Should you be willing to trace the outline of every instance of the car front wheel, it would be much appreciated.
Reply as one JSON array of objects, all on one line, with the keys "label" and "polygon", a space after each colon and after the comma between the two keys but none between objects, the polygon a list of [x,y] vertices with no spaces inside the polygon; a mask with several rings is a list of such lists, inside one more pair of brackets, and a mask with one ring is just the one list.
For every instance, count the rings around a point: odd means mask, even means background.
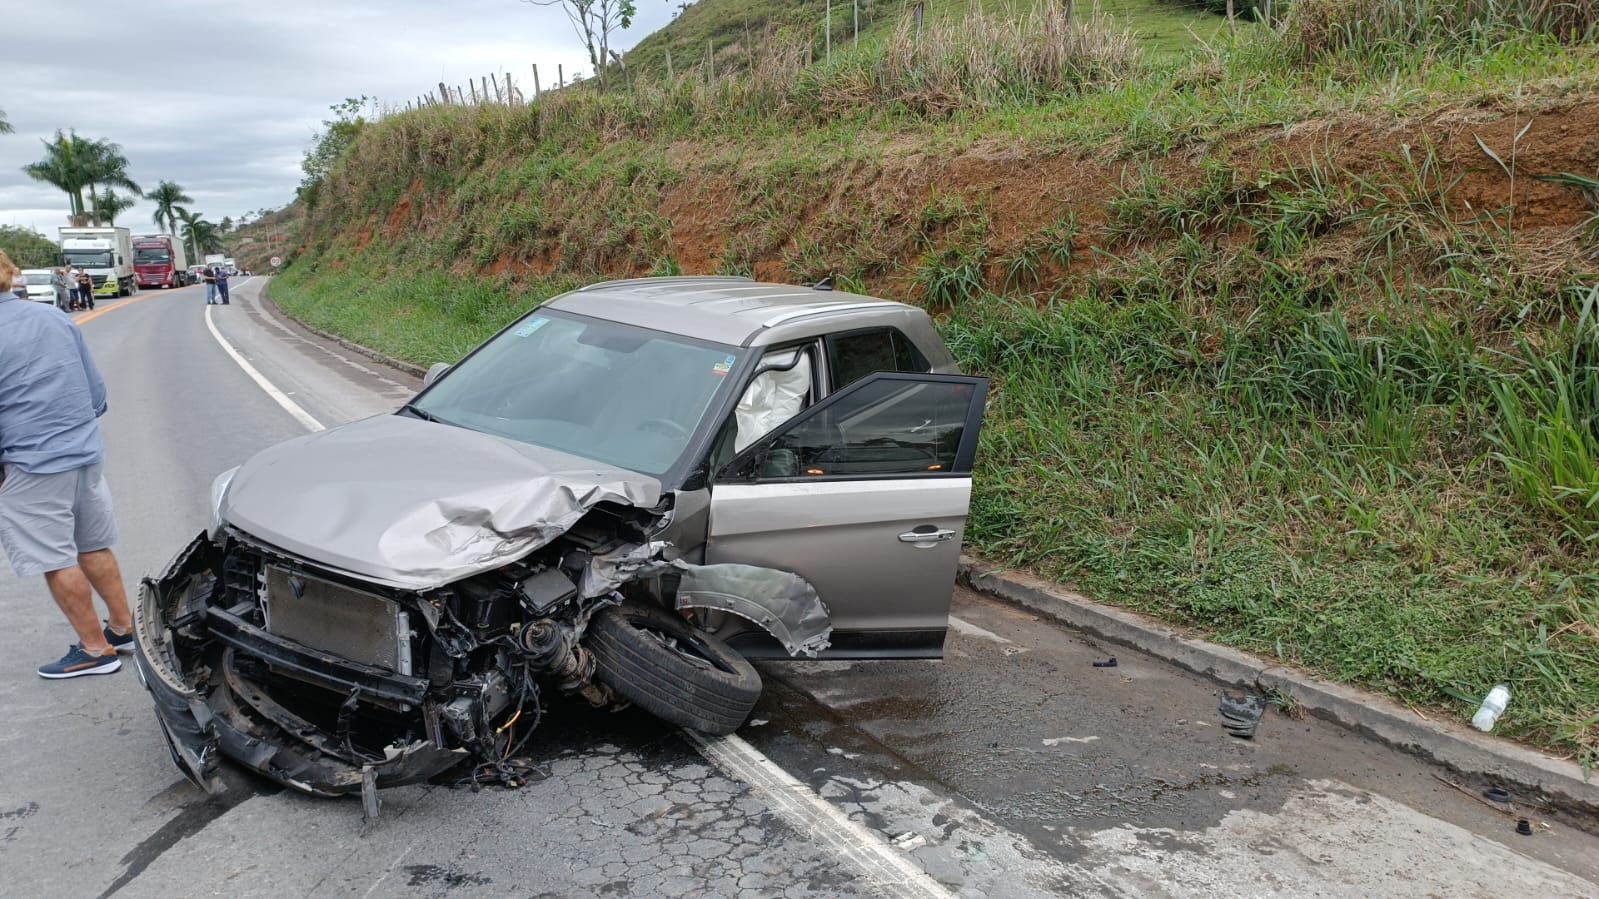
[{"label": "car front wheel", "polygon": [[596,677],[635,705],[664,720],[712,735],[731,733],[742,724],[760,696],[761,679],[750,663],[719,639],[694,628],[681,617],[662,608],[641,603],[628,603],[603,610],[592,619],[586,643],[596,660]]}]

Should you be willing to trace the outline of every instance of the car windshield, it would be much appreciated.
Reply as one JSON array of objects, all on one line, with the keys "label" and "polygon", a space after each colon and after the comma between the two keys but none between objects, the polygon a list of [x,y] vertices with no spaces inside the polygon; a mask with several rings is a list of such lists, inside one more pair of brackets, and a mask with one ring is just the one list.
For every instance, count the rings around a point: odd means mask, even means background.
[{"label": "car windshield", "polygon": [[25,273],[25,279],[27,284],[32,285],[48,285],[52,283],[52,276],[48,273]]},{"label": "car windshield", "polygon": [[540,312],[524,319],[452,369],[414,404],[413,409],[443,422],[555,449],[656,477],[666,473],[678,461],[711,405],[726,385],[738,357],[735,348],[617,323],[554,312]]},{"label": "car windshield", "polygon": [[136,247],[134,253],[135,264],[145,264],[170,263],[170,253],[165,247]]},{"label": "car windshield", "polygon": [[112,253],[108,250],[65,250],[63,256],[66,264],[80,267],[103,268],[111,267]]}]

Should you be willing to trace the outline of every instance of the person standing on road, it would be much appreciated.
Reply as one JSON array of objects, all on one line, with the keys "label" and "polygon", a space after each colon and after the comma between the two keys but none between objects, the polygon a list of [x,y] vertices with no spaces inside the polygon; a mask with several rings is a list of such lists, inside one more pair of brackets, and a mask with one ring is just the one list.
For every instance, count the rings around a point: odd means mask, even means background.
[{"label": "person standing on road", "polygon": [[93,279],[87,269],[79,267],[77,276],[77,280],[79,296],[78,309],[94,309],[94,288]]},{"label": "person standing on road", "polygon": [[208,265],[202,269],[202,278],[206,286],[206,301],[207,305],[214,305],[216,302],[217,290],[216,273],[212,266]]},{"label": "person standing on road", "polygon": [[68,265],[57,269],[52,269],[52,285],[54,290],[56,307],[64,311],[68,311],[70,306],[69,297],[76,291],[71,280],[71,269]]},{"label": "person standing on road", "polygon": [[226,265],[216,267],[215,277],[217,290],[220,296],[220,304],[225,305],[229,304],[229,295],[228,286],[229,272]]},{"label": "person standing on road", "polygon": [[[76,324],[37,303],[19,302],[0,292],[0,542],[18,578],[43,575],[50,593],[80,638],[61,659],[36,669],[41,678],[60,679],[115,672],[122,666],[117,654],[133,650],[131,613],[120,569],[111,548],[117,537],[110,493],[103,474],[104,445],[97,419],[107,410],[105,385]],[[0,277],[7,286],[20,275],[5,253],[0,252]],[[96,614],[93,596],[97,592],[109,612],[103,627]]]}]

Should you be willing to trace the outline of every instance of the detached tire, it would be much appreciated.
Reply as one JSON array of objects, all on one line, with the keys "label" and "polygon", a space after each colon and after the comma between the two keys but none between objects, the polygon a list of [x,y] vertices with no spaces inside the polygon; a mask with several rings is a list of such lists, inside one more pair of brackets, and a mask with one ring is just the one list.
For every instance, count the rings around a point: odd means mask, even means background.
[{"label": "detached tire", "polygon": [[585,643],[597,660],[596,677],[633,704],[666,721],[712,735],[730,734],[742,724],[760,696],[761,679],[750,663],[717,638],[694,628],[680,617],[660,607],[636,602],[604,609],[592,619]]}]

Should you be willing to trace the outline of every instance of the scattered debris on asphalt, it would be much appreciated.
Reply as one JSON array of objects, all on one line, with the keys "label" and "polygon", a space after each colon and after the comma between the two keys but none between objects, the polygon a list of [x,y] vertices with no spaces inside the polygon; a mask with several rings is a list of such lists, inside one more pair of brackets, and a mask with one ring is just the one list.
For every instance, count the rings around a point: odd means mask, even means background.
[{"label": "scattered debris on asphalt", "polygon": [[1230,735],[1245,739],[1252,738],[1264,712],[1265,704],[1263,697],[1255,694],[1248,694],[1235,698],[1223,689],[1218,709],[1223,719],[1223,726]]},{"label": "scattered debris on asphalt", "polygon": [[[1507,816],[1514,817],[1513,806],[1513,799],[1507,790],[1499,787],[1493,787],[1482,790],[1481,794],[1439,774],[1433,773],[1434,778],[1445,785],[1478,802]],[[1494,797],[1504,795],[1503,801]]]},{"label": "scattered debris on asphalt", "polygon": [[1516,832],[1522,835],[1532,835],[1533,831],[1529,819],[1522,818],[1517,821]]},{"label": "scattered debris on asphalt", "polygon": [[1118,663],[1115,656],[1112,656],[1103,661],[1096,661],[1092,663],[1092,666],[1096,668],[1113,668],[1117,667]]},{"label": "scattered debris on asphalt", "polygon": [[898,848],[905,851],[911,851],[928,845],[928,840],[924,835],[914,832],[908,832],[893,838],[891,843]]}]

